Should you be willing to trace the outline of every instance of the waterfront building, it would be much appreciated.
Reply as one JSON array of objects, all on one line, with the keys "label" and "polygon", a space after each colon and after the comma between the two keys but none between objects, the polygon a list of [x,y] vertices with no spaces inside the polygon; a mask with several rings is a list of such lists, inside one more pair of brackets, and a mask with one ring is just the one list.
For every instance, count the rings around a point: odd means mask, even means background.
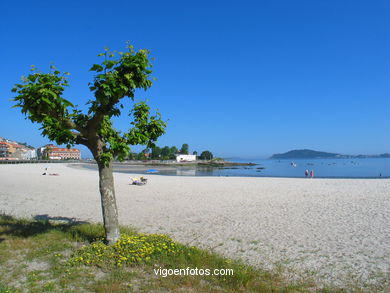
[{"label": "waterfront building", "polygon": [[196,155],[192,155],[180,154],[176,154],[176,161],[179,162],[187,162],[196,161]]},{"label": "waterfront building", "polygon": [[8,158],[10,154],[9,146],[8,143],[4,142],[5,141],[0,141],[0,158]]},{"label": "waterfront building", "polygon": [[34,148],[30,148],[23,145],[18,144],[18,143],[3,139],[0,143],[0,159],[3,160],[28,160],[35,159],[36,157],[36,152]]},{"label": "waterfront building", "polygon": [[39,148],[39,151],[42,155],[43,153],[42,158],[47,158],[51,160],[64,160],[68,159],[79,160],[81,159],[81,154],[79,149],[71,148],[70,149],[66,148],[61,148],[57,146],[50,144],[52,145],[46,145],[45,147]]}]

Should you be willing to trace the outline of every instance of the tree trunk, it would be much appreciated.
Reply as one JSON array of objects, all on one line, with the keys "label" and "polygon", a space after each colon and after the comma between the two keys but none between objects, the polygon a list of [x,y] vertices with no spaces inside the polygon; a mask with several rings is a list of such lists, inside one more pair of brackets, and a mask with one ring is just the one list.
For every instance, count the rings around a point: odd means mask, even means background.
[{"label": "tree trunk", "polygon": [[107,165],[101,162],[98,162],[99,172],[99,185],[101,197],[101,202],[103,217],[104,226],[107,240],[109,245],[115,244],[118,240],[120,236],[119,226],[118,219],[118,213],[115,196],[114,183],[112,168],[112,164],[111,162]]}]

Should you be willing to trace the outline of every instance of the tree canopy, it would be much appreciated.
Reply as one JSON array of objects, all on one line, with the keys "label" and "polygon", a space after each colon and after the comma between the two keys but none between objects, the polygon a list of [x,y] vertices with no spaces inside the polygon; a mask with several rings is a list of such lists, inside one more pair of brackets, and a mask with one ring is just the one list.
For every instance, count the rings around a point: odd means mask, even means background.
[{"label": "tree canopy", "polygon": [[183,144],[180,150],[180,153],[183,154],[188,154],[189,152],[189,145],[187,144]]},{"label": "tree canopy", "polygon": [[200,156],[199,158],[202,160],[211,160],[213,159],[213,155],[210,151],[206,150],[207,151],[203,151]]},{"label": "tree canopy", "polygon": [[[68,84],[67,77],[69,73],[62,73],[52,65],[49,73],[39,72],[33,65],[29,75],[22,78],[22,83],[16,84],[12,91],[18,94],[14,99],[16,107],[20,107],[22,112],[33,122],[41,124],[42,134],[58,144],[65,144],[69,147],[76,144],[86,145],[92,152],[95,158],[100,161],[109,162],[114,158],[122,159],[126,158],[130,150],[130,145],[146,145],[151,148],[159,136],[165,132],[166,123],[161,118],[160,114],[151,115],[149,106],[143,101],[135,103],[129,113],[132,118],[128,132],[122,133],[114,128],[111,120],[112,116],[120,116],[124,106],[121,99],[127,97],[134,102],[136,88],[146,90],[152,86],[151,65],[148,56],[149,50],[140,50],[136,52],[130,44],[127,52],[111,52],[107,49],[97,56],[105,58],[100,64],[95,64],[89,69],[95,73],[94,81],[88,85],[95,98],[88,101],[89,108],[87,113],[83,113],[68,100],[63,97],[63,93]],[[101,144],[96,144],[97,140]]]}]

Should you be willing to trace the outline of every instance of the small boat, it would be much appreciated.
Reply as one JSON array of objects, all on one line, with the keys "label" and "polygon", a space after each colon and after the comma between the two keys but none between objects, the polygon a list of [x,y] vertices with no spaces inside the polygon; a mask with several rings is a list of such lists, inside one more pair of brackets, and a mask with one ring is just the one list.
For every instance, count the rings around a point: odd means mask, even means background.
[{"label": "small boat", "polygon": [[154,173],[158,173],[159,171],[155,169],[150,169],[145,172],[149,174]]},{"label": "small boat", "polygon": [[291,162],[290,165],[293,167],[297,167],[297,164],[295,162]]}]

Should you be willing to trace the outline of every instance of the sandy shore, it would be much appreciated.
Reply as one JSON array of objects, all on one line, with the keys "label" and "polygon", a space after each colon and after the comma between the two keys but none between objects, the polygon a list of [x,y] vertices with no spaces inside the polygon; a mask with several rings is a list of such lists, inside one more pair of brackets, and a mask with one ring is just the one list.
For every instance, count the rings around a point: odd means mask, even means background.
[{"label": "sandy shore", "polygon": [[[337,285],[357,282],[362,283],[389,282],[390,260],[390,179],[306,179],[215,177],[181,177],[150,175],[147,186],[129,186],[129,174],[115,173],[115,183],[121,224],[132,225],[145,232],[156,232],[169,234],[178,241],[211,249],[230,257],[242,259],[251,264],[272,267],[281,263],[290,270],[293,277],[312,275],[320,282]],[[43,215],[67,217],[96,222],[101,220],[100,196],[98,190],[98,175],[97,171],[71,168],[64,164],[28,164],[24,165],[0,165],[0,212],[17,216],[29,216]],[[47,165],[50,173],[59,173],[61,176],[41,176]]]}]

